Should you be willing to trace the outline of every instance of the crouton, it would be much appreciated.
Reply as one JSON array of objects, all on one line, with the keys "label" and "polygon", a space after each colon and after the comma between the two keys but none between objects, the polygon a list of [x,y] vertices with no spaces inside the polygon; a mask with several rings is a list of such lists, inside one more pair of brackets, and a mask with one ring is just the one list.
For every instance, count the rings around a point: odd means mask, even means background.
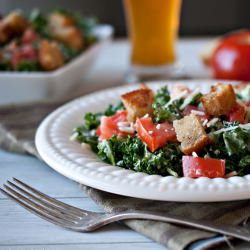
[{"label": "crouton", "polygon": [[72,17],[62,14],[58,12],[52,12],[54,13],[50,14],[49,19],[49,25],[51,25],[53,27],[63,28],[64,27],[74,26],[75,24],[75,23]]},{"label": "crouton", "polygon": [[4,43],[6,42],[16,34],[20,34],[27,28],[28,24],[27,20],[23,17],[20,11],[14,11],[9,14],[3,19],[1,20],[0,25],[0,43]]},{"label": "crouton", "polygon": [[51,33],[52,37],[53,37],[59,41],[76,50],[80,50],[83,46],[83,38],[80,30],[77,28],[73,26],[71,27],[69,27],[52,29],[50,33]]},{"label": "crouton", "polygon": [[4,25],[5,25],[15,33],[21,33],[27,28],[28,24],[27,20],[25,18],[21,13],[21,12],[16,10],[8,14],[3,20]]},{"label": "crouton", "polygon": [[175,120],[173,123],[174,128],[176,133],[177,139],[181,144],[181,150],[184,154],[189,155],[193,154],[191,153],[193,152],[197,152],[203,149],[206,145],[210,143],[210,139],[206,133],[199,118],[193,114],[191,114],[179,120]]},{"label": "crouton", "polygon": [[135,122],[136,118],[144,116],[146,114],[152,115],[153,114],[153,110],[152,106],[154,99],[154,95],[151,89],[147,88],[143,88],[126,93],[121,96],[122,101],[128,113],[128,120],[132,122]]},{"label": "crouton", "polygon": [[60,67],[64,64],[64,59],[62,54],[58,47],[58,45],[54,42],[49,42],[49,41],[44,39],[40,42],[39,55],[39,61],[43,69],[47,70],[47,71],[56,69]]},{"label": "crouton", "polygon": [[12,33],[11,29],[7,26],[5,25],[3,21],[1,21],[0,24],[0,43],[4,43],[8,41],[11,37],[13,33]]},{"label": "crouton", "polygon": [[200,99],[206,111],[209,115],[215,116],[226,115],[232,108],[235,105],[236,101],[236,96],[233,88],[231,84],[226,85],[220,83],[216,85],[211,87],[211,91],[207,94],[202,96],[201,99]]}]

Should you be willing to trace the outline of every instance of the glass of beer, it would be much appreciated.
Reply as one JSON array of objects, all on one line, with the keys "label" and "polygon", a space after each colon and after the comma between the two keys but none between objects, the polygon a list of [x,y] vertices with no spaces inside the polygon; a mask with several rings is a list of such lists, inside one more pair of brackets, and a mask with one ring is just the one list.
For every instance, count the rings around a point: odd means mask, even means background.
[{"label": "glass of beer", "polygon": [[133,82],[152,79],[164,79],[175,78],[179,73],[179,69],[176,63],[175,45],[178,32],[180,14],[181,0],[124,0],[124,5],[128,31],[131,43],[131,65],[126,80],[129,82]]}]

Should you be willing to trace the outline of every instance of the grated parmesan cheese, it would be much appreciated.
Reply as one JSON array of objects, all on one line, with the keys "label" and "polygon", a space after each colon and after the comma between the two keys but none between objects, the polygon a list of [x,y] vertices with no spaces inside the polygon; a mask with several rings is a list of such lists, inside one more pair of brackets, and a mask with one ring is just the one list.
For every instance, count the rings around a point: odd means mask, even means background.
[{"label": "grated parmesan cheese", "polygon": [[[239,127],[243,129],[250,129],[250,123],[246,123],[248,124],[241,124],[237,126],[233,126],[228,128],[223,128],[216,131],[210,133],[210,135],[215,134],[217,134],[228,131],[233,130]],[[214,119],[216,119],[215,117]]]},{"label": "grated parmesan cheese", "polygon": [[250,123],[246,123],[248,124],[240,124],[239,127],[245,129],[250,129]]},{"label": "grated parmesan cheese", "polygon": [[76,141],[78,134],[77,133],[73,133],[70,137],[70,141]]},{"label": "grated parmesan cheese", "polygon": [[196,110],[191,110],[191,113],[199,116],[203,116],[206,114],[202,111]]},{"label": "grated parmesan cheese", "polygon": [[219,121],[219,118],[215,118],[211,119],[207,124],[207,127],[209,127],[213,125],[218,121]]},{"label": "grated parmesan cheese", "polygon": [[198,157],[197,153],[196,152],[192,152],[192,156],[194,157]]},{"label": "grated parmesan cheese", "polygon": [[128,122],[119,122],[116,124],[120,127],[126,127],[130,126],[130,123]]},{"label": "grated parmesan cheese", "polygon": [[211,134],[217,134],[228,131],[233,130],[239,127],[240,126],[232,126],[234,127],[224,128],[223,128],[219,130],[209,133]]},{"label": "grated parmesan cheese", "polygon": [[205,119],[202,124],[204,126],[206,126],[208,122],[208,119]]},{"label": "grated parmesan cheese", "polygon": [[156,130],[157,128],[158,130],[161,128],[161,124],[157,124],[156,126]]},{"label": "grated parmesan cheese", "polygon": [[180,107],[181,111],[182,110],[188,105],[189,105],[194,96],[197,95],[200,91],[200,89],[198,88],[196,89],[186,97],[183,103]]},{"label": "grated parmesan cheese", "polygon": [[189,93],[187,92],[189,91],[185,90],[181,92],[174,98],[170,99],[171,100],[167,103],[165,105],[166,109],[171,103],[172,105],[173,101],[177,100],[187,95]]},{"label": "grated parmesan cheese", "polygon": [[135,132],[134,128],[130,127],[118,127],[119,131],[133,134]]}]

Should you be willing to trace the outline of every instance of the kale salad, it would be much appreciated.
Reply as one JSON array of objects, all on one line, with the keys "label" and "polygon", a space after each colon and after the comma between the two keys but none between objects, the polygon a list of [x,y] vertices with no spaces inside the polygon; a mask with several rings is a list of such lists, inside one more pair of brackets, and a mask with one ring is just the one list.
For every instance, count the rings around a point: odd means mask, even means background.
[{"label": "kale salad", "polygon": [[51,71],[61,67],[83,52],[83,51],[97,40],[96,36],[93,33],[93,28],[96,24],[96,20],[93,18],[87,18],[77,13],[62,9],[55,9],[45,14],[36,9],[35,9],[29,13],[24,13],[19,10],[14,10],[0,18],[0,71]]},{"label": "kale salad", "polygon": [[171,175],[177,177],[183,176],[192,178],[203,177],[214,178],[219,177],[242,176],[250,173],[250,86],[245,84],[234,85],[219,83],[211,87],[210,93],[202,94],[199,89],[191,90],[186,85],[177,84],[169,91],[167,86],[161,87],[155,94],[146,84],[141,84],[140,88],[121,95],[121,101],[116,105],[109,105],[103,113],[85,113],[83,124],[74,129],[71,139],[89,145],[94,152],[105,162],[115,166],[140,172],[165,176]]}]

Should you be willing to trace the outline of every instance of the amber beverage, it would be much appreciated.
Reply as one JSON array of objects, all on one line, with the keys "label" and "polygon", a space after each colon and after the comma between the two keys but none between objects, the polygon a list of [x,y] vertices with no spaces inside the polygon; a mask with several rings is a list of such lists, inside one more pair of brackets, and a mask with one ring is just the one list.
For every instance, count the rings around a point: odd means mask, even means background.
[{"label": "amber beverage", "polygon": [[173,64],[176,58],[175,49],[175,45],[179,24],[181,0],[124,0],[124,5],[127,22],[128,30],[131,42],[131,62],[133,65],[150,66],[159,66]]}]

